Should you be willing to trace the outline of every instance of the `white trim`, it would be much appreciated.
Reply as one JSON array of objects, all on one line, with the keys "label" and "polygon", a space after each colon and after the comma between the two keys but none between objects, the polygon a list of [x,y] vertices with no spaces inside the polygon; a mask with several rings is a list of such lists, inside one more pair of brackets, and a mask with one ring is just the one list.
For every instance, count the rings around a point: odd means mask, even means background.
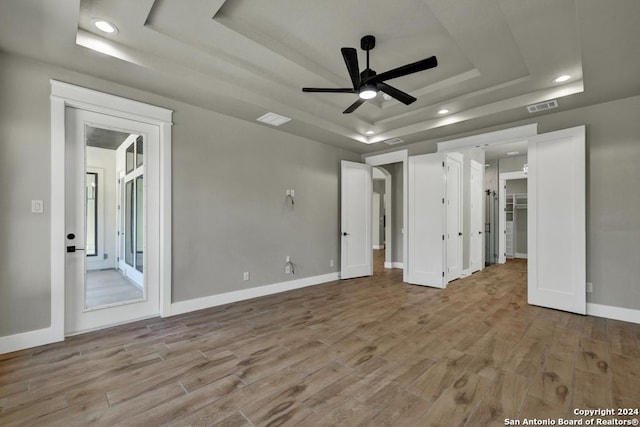
[{"label": "white trim", "polygon": [[386,262],[385,260],[384,264],[384,268],[390,269],[393,268],[393,263],[391,262]]},{"label": "white trim", "polygon": [[[376,155],[367,156],[363,156],[365,163],[375,167],[392,163],[403,162],[403,226],[401,229],[403,240],[403,259],[406,260],[408,251],[408,243],[405,236],[408,235],[408,153],[407,149],[400,150]],[[408,282],[407,271],[406,268],[403,273],[403,282]],[[398,269],[403,267],[394,267]],[[402,263],[394,263],[402,265]],[[388,241],[387,244],[392,243]]]},{"label": "white trim", "polygon": [[516,251],[514,258],[523,259],[527,259],[527,254],[525,253],[517,253]]},{"label": "white trim", "polygon": [[404,264],[401,262],[392,262],[392,268],[403,269],[404,269]]},{"label": "white trim", "polygon": [[459,277],[464,278],[470,276],[472,273],[469,267],[468,269],[464,269],[461,273],[461,276]]},{"label": "white trim", "polygon": [[366,163],[372,166],[378,166],[387,164],[400,162],[404,162],[408,155],[408,149],[404,149],[380,154],[367,156],[365,155],[363,156]]},{"label": "white trim", "polygon": [[65,108],[69,106],[100,113],[112,115],[159,126],[160,130],[160,171],[162,177],[160,203],[160,239],[161,261],[160,281],[161,289],[160,311],[162,315],[166,315],[171,296],[171,133],[173,111],[143,103],[50,79],[51,89],[51,197],[50,201],[51,211],[51,265],[50,269],[51,291],[51,320],[48,328],[0,337],[0,353],[47,344],[64,340],[65,306],[65,184]]},{"label": "white trim", "polygon": [[525,125],[506,129],[492,132],[479,134],[437,143],[437,152],[455,151],[464,148],[468,148],[490,146],[525,140],[538,134],[537,131],[538,123]]},{"label": "white trim", "polygon": [[105,114],[116,114],[117,116],[140,121],[144,123],[159,125],[167,123],[171,124],[173,111],[168,109],[129,99],[59,81],[51,79],[51,96],[64,100],[66,105]]},{"label": "white trim", "polygon": [[507,172],[503,172],[499,174],[499,180],[504,180],[504,181],[508,180],[519,179],[527,179],[528,175],[524,173],[525,172],[521,170],[519,171]]},{"label": "white trim", "polygon": [[376,250],[378,250],[385,249],[385,245],[373,245],[373,249]]},{"label": "white trim", "polygon": [[64,336],[59,337],[59,332],[52,325],[52,327],[6,336],[0,337],[0,354],[8,353],[47,344],[64,340]]},{"label": "white trim", "polygon": [[209,308],[245,300],[274,294],[320,284],[339,280],[339,273],[336,272],[328,274],[310,277],[284,282],[252,288],[235,291],[173,303],[171,305],[171,316]]},{"label": "white trim", "polygon": [[631,309],[604,305],[592,303],[587,303],[586,308],[586,315],[624,321],[640,324],[640,310]]}]

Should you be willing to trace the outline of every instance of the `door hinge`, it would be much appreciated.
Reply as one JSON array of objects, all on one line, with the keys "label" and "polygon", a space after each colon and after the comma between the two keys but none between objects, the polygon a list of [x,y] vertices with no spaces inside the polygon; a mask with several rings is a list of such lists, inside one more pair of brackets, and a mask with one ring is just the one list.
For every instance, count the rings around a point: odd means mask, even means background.
[{"label": "door hinge", "polygon": [[444,242],[445,238],[445,235],[442,235],[442,239]]},{"label": "door hinge", "polygon": [[442,164],[443,168],[445,167],[445,163],[443,160]]},{"label": "door hinge", "polygon": [[442,272],[442,276],[444,279],[445,275],[445,272]]},{"label": "door hinge", "polygon": [[445,198],[442,198],[442,203],[445,204]]}]

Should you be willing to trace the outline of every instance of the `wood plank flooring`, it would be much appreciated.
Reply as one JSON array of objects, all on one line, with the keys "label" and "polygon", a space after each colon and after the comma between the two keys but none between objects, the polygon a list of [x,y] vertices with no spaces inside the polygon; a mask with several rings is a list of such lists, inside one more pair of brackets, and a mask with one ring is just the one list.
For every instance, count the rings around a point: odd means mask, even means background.
[{"label": "wood plank flooring", "polygon": [[105,270],[93,270],[87,271],[86,282],[86,306],[90,308],[110,304],[122,302],[139,300],[143,298],[143,293],[141,288],[139,288],[125,277],[122,273],[115,269],[109,269]]},{"label": "wood plank flooring", "polygon": [[505,419],[575,417],[573,408],[590,409],[617,407],[640,408],[640,325],[582,316],[530,306],[526,302],[526,261],[518,260],[486,269],[440,290],[402,284],[402,271],[377,268],[375,277],[330,283],[165,319],[154,319],[69,338],[64,342],[0,356],[0,425],[75,426],[88,425],[200,426],[505,426]]}]

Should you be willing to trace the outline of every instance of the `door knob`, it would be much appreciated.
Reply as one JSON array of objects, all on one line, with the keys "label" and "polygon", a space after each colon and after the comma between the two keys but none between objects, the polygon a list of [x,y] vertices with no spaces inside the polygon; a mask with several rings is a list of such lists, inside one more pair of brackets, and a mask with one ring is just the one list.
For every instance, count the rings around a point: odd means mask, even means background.
[{"label": "door knob", "polygon": [[344,236],[348,236],[348,233],[347,232],[343,232],[342,235]]},{"label": "door knob", "polygon": [[72,240],[76,238],[74,237],[76,237],[74,233],[71,233],[67,234],[67,239]]},{"label": "door knob", "polygon": [[458,235],[461,236],[464,234],[461,232],[459,232]]},{"label": "door knob", "polygon": [[76,246],[75,245],[71,245],[66,247],[66,252],[69,253],[73,253],[77,251],[83,251],[86,249],[82,248],[76,248]]}]

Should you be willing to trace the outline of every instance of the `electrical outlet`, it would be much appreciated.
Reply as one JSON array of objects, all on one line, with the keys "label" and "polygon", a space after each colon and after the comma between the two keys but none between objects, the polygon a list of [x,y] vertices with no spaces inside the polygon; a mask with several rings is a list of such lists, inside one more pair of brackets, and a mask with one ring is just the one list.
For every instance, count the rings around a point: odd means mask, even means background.
[{"label": "electrical outlet", "polygon": [[334,261],[332,258],[329,263],[329,266],[332,267],[334,266]]},{"label": "electrical outlet", "polygon": [[243,280],[246,281],[250,280],[250,273],[248,272],[244,272],[243,275]]},{"label": "electrical outlet", "polygon": [[291,274],[291,267],[290,265],[286,265],[285,268],[285,274]]},{"label": "electrical outlet", "polygon": [[592,293],[593,291],[593,283],[591,282],[587,282],[586,285],[586,292],[588,293]]}]

